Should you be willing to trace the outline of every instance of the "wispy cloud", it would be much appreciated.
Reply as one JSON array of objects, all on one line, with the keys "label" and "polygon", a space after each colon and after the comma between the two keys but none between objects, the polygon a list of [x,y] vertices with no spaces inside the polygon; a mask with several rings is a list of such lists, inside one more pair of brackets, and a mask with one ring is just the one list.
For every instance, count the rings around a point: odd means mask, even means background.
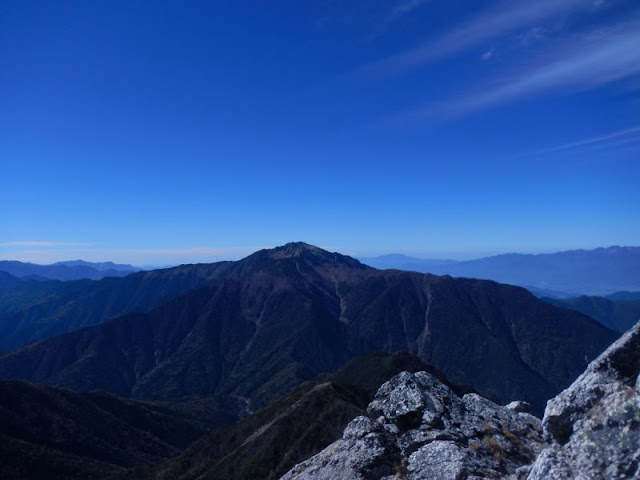
[{"label": "wispy cloud", "polygon": [[9,241],[0,243],[0,247],[68,247],[87,246],[92,245],[87,243],[67,242],[43,241]]},{"label": "wispy cloud", "polygon": [[399,73],[408,69],[424,65],[438,59],[443,58],[475,46],[481,45],[488,40],[527,27],[534,25],[538,22],[546,19],[560,16],[576,10],[594,8],[593,2],[589,0],[539,0],[534,2],[526,0],[503,2],[499,8],[486,13],[436,39],[423,44],[416,48],[396,54],[365,66],[363,71],[385,75]]},{"label": "wispy cloud", "polygon": [[328,6],[340,6],[338,10],[319,17],[315,23],[317,29],[324,30],[337,25],[347,26],[354,32],[367,32],[360,41],[367,42],[375,40],[387,34],[394,24],[413,14],[419,9],[433,0],[396,0],[394,1],[382,2],[378,5],[374,2],[358,4],[351,2],[327,2]]},{"label": "wispy cloud", "polygon": [[481,58],[483,61],[487,61],[491,59],[493,57],[495,49],[493,47],[482,54]]},{"label": "wispy cloud", "polygon": [[424,5],[428,0],[404,0],[394,6],[391,10],[390,16],[392,20],[410,13],[420,7]]},{"label": "wispy cloud", "polygon": [[535,26],[530,28],[522,34],[518,35],[517,39],[522,46],[529,46],[534,44],[545,38],[548,33],[546,29],[540,26]]},{"label": "wispy cloud", "polygon": [[602,135],[586,138],[556,146],[527,153],[526,156],[552,153],[587,147],[613,147],[640,141],[640,125],[619,130]]},{"label": "wispy cloud", "polygon": [[587,90],[640,74],[640,31],[635,24],[622,32],[587,42],[579,48],[572,48],[557,55],[555,59],[539,65],[495,86],[461,95],[453,99],[425,106],[402,115],[406,119],[457,117],[545,92],[562,89]]},{"label": "wispy cloud", "polygon": [[391,28],[393,24],[405,17],[413,13],[418,9],[432,0],[401,0],[384,10],[378,18],[378,15],[372,25],[373,29],[373,32],[366,36],[365,41],[372,41],[386,34]]}]

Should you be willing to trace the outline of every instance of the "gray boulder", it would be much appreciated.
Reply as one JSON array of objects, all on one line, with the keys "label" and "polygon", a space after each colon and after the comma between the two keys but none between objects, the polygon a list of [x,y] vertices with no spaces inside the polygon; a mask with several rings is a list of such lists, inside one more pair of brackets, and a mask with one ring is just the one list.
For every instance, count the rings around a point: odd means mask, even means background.
[{"label": "gray boulder", "polygon": [[542,449],[543,440],[540,420],[526,412],[526,405],[513,405],[509,408],[497,405],[475,394],[468,394],[461,398],[434,377],[424,372],[412,373],[402,372],[382,386],[368,408],[369,417],[359,417],[353,420],[345,430],[343,437],[313,457],[295,467],[282,477],[283,480],[330,480],[416,479],[435,478],[446,480],[493,478],[523,478],[520,468],[530,464]]},{"label": "gray boulder", "polygon": [[530,406],[524,402],[513,402],[503,408],[475,394],[467,394],[461,398],[427,372],[400,373],[382,386],[368,408],[369,417],[358,417],[349,424],[342,438],[315,456],[296,466],[284,476],[282,480],[411,480],[424,479],[455,480],[504,479],[525,480],[605,480],[640,479],[640,322],[588,366],[586,370],[570,387],[548,402],[542,423],[530,414]]},{"label": "gray boulder", "polygon": [[635,327],[624,335],[588,366],[586,370],[570,387],[548,402],[543,421],[547,446],[533,465],[528,480],[612,479],[640,479],[640,382],[638,375],[640,368],[640,322]]}]

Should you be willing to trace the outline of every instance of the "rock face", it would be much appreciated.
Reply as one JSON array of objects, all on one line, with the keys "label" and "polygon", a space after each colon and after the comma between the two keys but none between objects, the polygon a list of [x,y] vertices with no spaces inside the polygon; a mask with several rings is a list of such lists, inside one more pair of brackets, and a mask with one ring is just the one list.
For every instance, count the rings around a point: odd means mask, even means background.
[{"label": "rock face", "polygon": [[568,388],[548,403],[543,422],[547,446],[535,462],[528,478],[532,480],[611,479],[640,479],[640,380],[637,375],[640,370],[640,322],[588,366],[585,372]]},{"label": "rock face", "polygon": [[595,480],[640,479],[640,326],[640,322],[588,366],[585,372],[568,388],[549,402],[542,422],[528,413],[529,407],[525,402],[512,402],[503,408],[475,394],[458,397],[447,387],[425,372],[399,374],[382,386],[368,408],[369,417],[358,417],[347,426],[342,438],[318,454],[289,471],[281,480],[327,480],[337,478],[351,480],[431,479],[472,480],[495,478],[525,480]]},{"label": "rock face", "polygon": [[283,480],[326,480],[418,479],[433,478],[444,479],[517,478],[517,470],[533,461],[544,445],[540,420],[526,412],[527,406],[522,402],[515,402],[506,407],[499,406],[475,394],[467,394],[461,398],[434,377],[424,372],[412,373],[402,372],[382,386],[368,408],[369,417],[357,417],[346,428],[342,438],[315,456],[295,467],[284,476]]}]

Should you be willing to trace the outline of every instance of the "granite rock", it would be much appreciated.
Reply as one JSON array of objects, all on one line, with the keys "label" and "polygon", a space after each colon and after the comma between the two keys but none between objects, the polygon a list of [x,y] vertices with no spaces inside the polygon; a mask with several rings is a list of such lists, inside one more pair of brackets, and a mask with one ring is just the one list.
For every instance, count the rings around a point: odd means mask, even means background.
[{"label": "granite rock", "polygon": [[282,478],[286,480],[354,479],[361,480],[438,478],[444,480],[491,478],[517,478],[516,469],[530,464],[541,450],[543,438],[540,420],[528,413],[497,405],[475,394],[468,394],[460,397],[434,377],[424,372],[413,373],[402,372],[382,386],[368,408],[369,417],[358,417],[348,425],[342,438],[306,461],[296,466]]},{"label": "granite rock", "polygon": [[524,402],[512,402],[506,406],[500,406],[476,394],[467,394],[461,397],[428,373],[400,373],[382,386],[368,408],[369,417],[358,417],[350,423],[341,439],[287,473],[282,480],[401,480],[431,479],[448,480],[511,479],[516,480],[605,480],[640,479],[640,322],[588,365],[586,370],[571,386],[549,401],[542,422],[530,414],[530,406]]}]

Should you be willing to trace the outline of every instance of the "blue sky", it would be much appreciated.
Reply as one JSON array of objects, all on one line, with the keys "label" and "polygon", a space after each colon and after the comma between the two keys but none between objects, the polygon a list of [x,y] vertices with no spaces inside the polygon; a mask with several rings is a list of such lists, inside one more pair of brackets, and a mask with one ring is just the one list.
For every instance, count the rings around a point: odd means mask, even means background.
[{"label": "blue sky", "polygon": [[237,258],[259,248],[300,240],[347,253],[364,256],[395,252],[427,257],[469,258],[508,251],[537,252],[640,243],[640,4],[624,0],[448,1],[425,0],[351,1],[65,1],[7,0],[0,3],[0,150],[3,178],[0,200],[0,257],[45,263],[65,259],[111,260],[141,264],[167,264]]}]

